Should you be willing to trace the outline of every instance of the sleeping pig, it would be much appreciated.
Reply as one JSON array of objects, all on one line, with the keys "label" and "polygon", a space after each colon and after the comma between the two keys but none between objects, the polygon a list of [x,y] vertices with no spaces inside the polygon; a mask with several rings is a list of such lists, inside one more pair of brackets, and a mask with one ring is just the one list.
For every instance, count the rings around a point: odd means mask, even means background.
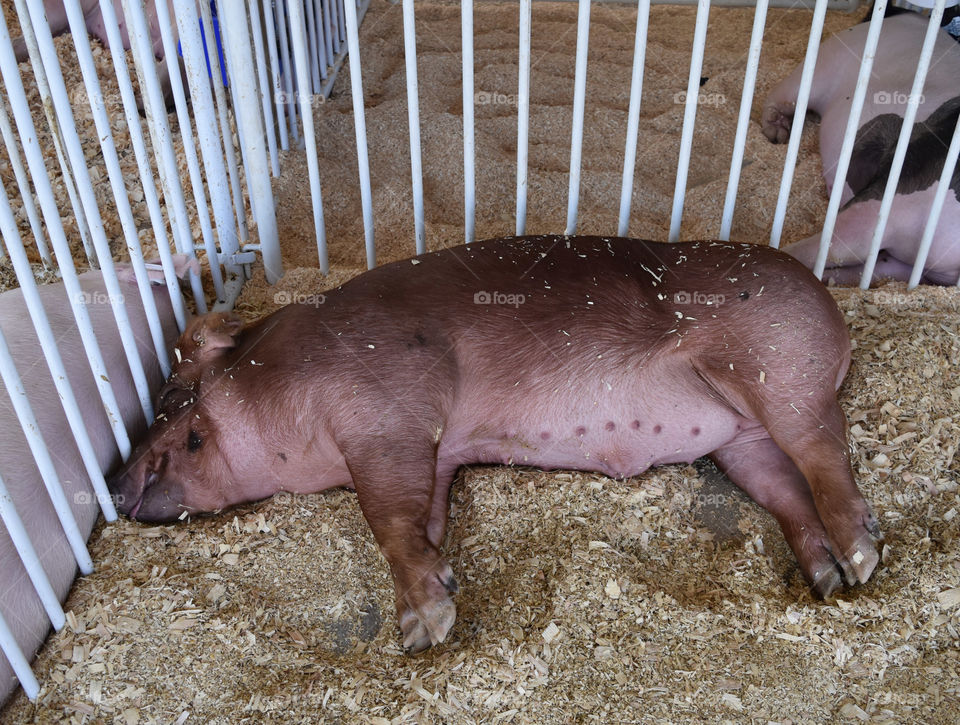
[{"label": "sleeping pig", "polygon": [[[82,534],[88,537],[100,510],[43,355],[19,288],[0,294],[0,324],[67,497]],[[5,387],[0,382],[0,472],[58,598],[65,599],[78,567],[29,449]],[[41,285],[39,291],[102,470],[108,471],[120,463],[120,456],[62,283]],[[133,438],[147,428],[126,359],[102,274],[96,270],[78,275],[85,301],[125,425]],[[30,657],[40,647],[50,629],[50,621],[4,526],[0,522],[0,609],[20,647]],[[125,265],[117,265],[125,302],[151,389],[158,390],[163,381],[132,269]],[[161,279],[152,287],[166,341],[175,341],[178,330],[167,290]],[[0,704],[17,684],[12,669],[4,656],[0,658]],[[178,273],[186,273],[187,261],[177,254]]]},{"label": "sleeping pig", "polygon": [[[927,26],[927,19],[913,12],[884,19],[874,62],[827,261],[826,277],[841,283],[858,283],[867,257]],[[894,201],[882,241],[874,278],[909,279],[960,109],[960,47],[947,32],[939,31]],[[869,27],[865,22],[830,37],[820,48],[808,108],[820,116],[820,151],[828,192],[833,187],[837,163]],[[923,281],[938,284],[957,284],[960,270],[960,165],[954,172],[925,266]],[[774,88],[764,103],[762,131],[772,142],[786,143],[793,119],[802,68],[798,67]],[[810,268],[814,266],[821,237],[819,233],[783,248]]]},{"label": "sleeping pig", "polygon": [[822,285],[792,257],[767,247],[715,242],[662,244],[619,238],[540,236],[478,242],[375,268],[319,298],[320,305],[289,305],[247,327],[232,313],[214,313],[193,320],[178,342],[178,363],[159,395],[157,419],[126,465],[107,483],[130,518],[161,522],[267,497],[280,491],[307,493],[340,486],[355,488],[364,515],[393,573],[403,645],[415,651],[443,641],[455,621],[456,579],[442,552],[450,486],[459,465],[474,463],[522,464],[548,469],[581,469],[616,477],[637,476],[652,466],[709,456],[743,489],[776,517],[805,574],[820,595],[828,595],[841,585],[867,581],[878,561],[879,529],[851,474],[844,417],[834,395],[850,363],[850,343],[842,316]]}]

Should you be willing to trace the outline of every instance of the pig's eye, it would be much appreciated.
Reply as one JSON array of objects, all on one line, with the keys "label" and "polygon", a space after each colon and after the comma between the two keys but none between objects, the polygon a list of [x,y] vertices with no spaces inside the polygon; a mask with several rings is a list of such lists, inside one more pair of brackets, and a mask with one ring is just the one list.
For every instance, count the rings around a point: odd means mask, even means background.
[{"label": "pig's eye", "polygon": [[202,443],[202,439],[194,430],[190,430],[187,443],[188,451],[193,452],[197,451],[201,447]]}]

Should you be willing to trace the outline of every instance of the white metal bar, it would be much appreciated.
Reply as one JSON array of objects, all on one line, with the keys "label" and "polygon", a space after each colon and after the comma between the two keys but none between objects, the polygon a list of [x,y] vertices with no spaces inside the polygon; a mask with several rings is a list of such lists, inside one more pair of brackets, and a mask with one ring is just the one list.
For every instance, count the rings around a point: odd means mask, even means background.
[{"label": "white metal bar", "polygon": [[[331,0],[334,4],[335,10],[334,15],[336,20],[336,24],[339,31],[339,37],[342,45],[343,41],[347,40],[347,30],[345,22],[345,13],[343,0]],[[364,13],[369,5],[369,0],[351,0],[351,2],[356,2],[355,8],[362,5],[364,6]]]},{"label": "white metal bar", "polygon": [[[20,517],[3,479],[0,474],[0,517],[49,618],[55,629],[59,630],[65,622],[65,615],[58,598],[43,568],[39,558]],[[5,337],[0,330],[0,370],[12,400],[16,396],[26,400],[21,383],[14,393],[13,381],[8,378],[11,373],[17,377],[16,384],[20,383]],[[44,443],[43,449],[49,460],[49,454]],[[8,580],[4,586],[12,586]],[[53,532],[39,532],[46,535]]]},{"label": "white metal bar", "polygon": [[404,36],[404,48],[406,68],[406,78],[412,183],[415,229],[415,247],[417,255],[425,252],[424,203],[420,133],[419,100],[414,13],[413,0],[402,0]]},{"label": "white metal bar", "polygon": [[288,33],[284,0],[277,0],[275,4],[275,11],[277,22],[280,45],[280,61],[282,65],[281,69],[284,83],[284,100],[283,109],[290,127],[289,131],[295,144],[299,144],[299,130],[297,121],[298,107],[294,93],[294,80],[295,74]]},{"label": "white metal bar", "polygon": [[[273,108],[276,115],[271,117],[271,123],[275,122],[279,137],[279,145],[282,150],[286,150],[290,147],[286,117],[287,105],[281,102],[282,96],[282,81],[280,77],[280,65],[278,55],[276,19],[273,12],[271,0],[265,0],[263,21],[266,33],[268,54],[269,58],[271,83],[269,85],[273,92]],[[279,165],[276,172],[279,173]]]},{"label": "white metal bar", "polygon": [[[327,3],[320,0],[308,0],[309,10],[313,15],[317,31],[318,63],[321,79],[326,82],[328,76],[327,68],[333,65],[333,44],[329,27]],[[316,90],[321,93],[322,86]]]},{"label": "white metal bar", "polygon": [[464,215],[465,243],[471,243],[475,237],[475,159],[474,76],[473,15],[473,0],[462,0],[461,5],[462,73],[463,74],[462,91],[464,148]]},{"label": "white metal bar", "polygon": [[[186,312],[177,277],[170,252],[166,229],[141,127],[139,114],[124,52],[111,54],[134,154],[137,161],[141,184],[164,271],[164,277],[179,330],[183,330],[186,323]],[[112,0],[101,0],[100,5],[109,45],[113,47],[123,47],[114,6]],[[164,342],[162,355],[158,354],[164,376],[169,375],[169,361]]]},{"label": "white metal bar", "polygon": [[[37,138],[31,113],[20,77],[5,20],[0,9],[0,69],[17,126],[18,133],[37,192],[68,297],[104,409],[111,423],[111,429],[122,457],[129,455],[131,447],[107,373],[101,350],[95,336],[74,266],[69,245],[64,232],[57,205]],[[21,285],[35,289],[36,285],[20,241],[19,232],[14,224],[7,239],[7,245],[15,271],[18,264],[26,279]],[[33,309],[47,327],[46,312],[42,306],[34,305]]]},{"label": "white metal bar", "polygon": [[[207,255],[212,280],[217,298],[221,300],[225,298],[223,279],[218,257],[209,210],[197,153],[190,116],[178,59],[177,44],[172,31],[173,27],[166,2],[160,2],[155,8],[176,111],[183,144],[193,196],[195,201],[204,249]],[[111,4],[113,0],[101,0],[101,6]]]},{"label": "white metal bar", "polygon": [[312,96],[309,92],[308,62],[307,58],[305,22],[301,6],[296,1],[290,4],[290,26],[295,66],[292,70],[296,71],[299,104],[302,118],[312,202],[315,231],[317,241],[319,265],[322,273],[327,274],[329,270],[317,150],[312,104]]},{"label": "white metal bar", "polygon": [[264,123],[266,134],[271,170],[273,177],[278,177],[280,173],[275,124],[273,122],[273,113],[271,105],[270,82],[267,67],[268,62],[264,46],[262,18],[260,4],[260,0],[250,0],[250,26],[253,42]]},{"label": "white metal bar", "polygon": [[571,235],[576,233],[580,183],[584,116],[586,75],[589,32],[590,0],[579,0],[578,13],[577,40],[571,145],[566,228],[566,234]]},{"label": "white metal bar", "polygon": [[316,22],[316,17],[311,6],[311,0],[296,0],[305,4],[304,10],[307,21],[310,61],[311,76],[312,84],[311,89],[313,94],[319,93],[321,88],[321,80],[319,71],[319,67],[322,43],[322,39],[318,35],[318,30]]},{"label": "white metal bar", "polygon": [[525,234],[527,210],[528,156],[530,85],[532,0],[520,0],[519,35],[518,122],[517,161],[516,218],[515,234],[519,236]]},{"label": "white metal bar", "polygon": [[936,0],[930,14],[928,25],[910,94],[906,108],[897,144],[894,153],[871,244],[860,281],[860,287],[865,290],[869,287],[880,249],[912,132],[935,43],[940,30],[940,24],[946,0]]},{"label": "white metal bar", "polygon": [[[220,129],[220,137],[223,141],[222,150],[226,157],[230,194],[236,216],[236,224],[234,228],[241,242],[248,242],[249,236],[235,150],[232,140],[233,134],[229,120],[228,108],[224,86],[222,81],[223,75],[219,58],[216,48],[216,35],[213,25],[209,2],[199,2],[204,33],[207,40],[207,54],[213,77],[212,85]],[[177,12],[175,13],[181,36],[184,32],[184,20],[195,18],[195,6],[188,0],[174,0]],[[224,247],[225,240],[221,235],[220,240],[222,251],[229,253]],[[204,46],[203,41],[199,39],[197,47],[202,50]],[[206,78],[206,63],[203,63],[202,74]],[[194,84],[190,83],[192,94],[194,89]],[[209,184],[210,178],[208,169],[207,178]],[[221,227],[218,222],[218,234]]]},{"label": "white metal bar", "polygon": [[[64,6],[68,18],[82,75],[101,148],[102,156],[106,168],[127,248],[154,348],[163,369],[169,371],[169,363],[163,331],[142,250],[137,226],[129,200],[112,133],[110,122],[104,105],[99,81],[86,31],[84,16],[79,5],[66,2]],[[153,422],[148,415],[147,423]],[[140,362],[139,353],[136,360]],[[150,394],[147,387],[148,399]]]},{"label": "white metal bar", "polygon": [[721,223],[720,240],[729,240],[742,166],[745,145],[756,84],[756,79],[769,0],[757,0],[745,74],[737,127]]},{"label": "white metal bar", "polygon": [[[105,519],[110,522],[116,519],[116,514],[94,449],[84,422],[53,333],[46,316],[37,286],[26,258],[6,192],[0,193],[0,229],[7,243],[25,302],[36,332],[49,369],[88,476],[98,497]],[[9,41],[5,24],[1,33]],[[12,46],[6,43],[6,47],[12,56]],[[78,564],[83,568],[83,560],[78,557]],[[0,64],[5,64],[6,56]]]},{"label": "white metal bar", "polygon": [[52,97],[33,25],[24,0],[15,0],[18,19],[34,73],[34,78],[51,135],[66,189],[86,258],[92,266],[96,266],[96,253],[92,245],[89,227],[77,192],[69,162],[65,153],[59,125],[54,114]]},{"label": "white metal bar", "polygon": [[[144,10],[143,0],[123,0],[123,8],[131,51],[135,60],[144,109],[150,134],[171,227],[177,250],[195,260],[194,243],[167,116],[166,107],[156,71],[156,63]],[[207,310],[204,293],[199,275],[190,270],[189,280],[198,312],[203,313]]]},{"label": "white metal bar", "polygon": [[38,252],[43,262],[44,266],[49,268],[53,263],[46,241],[31,190],[30,184],[19,151],[20,144],[13,134],[9,118],[4,103],[0,102],[0,128],[21,196]]},{"label": "white metal bar", "polygon": [[251,203],[256,222],[262,259],[268,283],[274,284],[283,274],[274,202],[261,108],[258,102],[257,74],[254,68],[253,50],[247,27],[246,11],[241,3],[224,4],[220,12],[230,20],[220,26],[224,31],[227,55],[233,71],[231,81],[238,103],[235,107],[240,145],[247,150],[248,180]]},{"label": "white metal bar", "polygon": [[35,701],[39,693],[39,684],[30,667],[6,621],[0,612],[0,645],[12,668],[27,696],[31,701]]},{"label": "white metal bar", "polygon": [[914,265],[908,284],[908,288],[912,289],[918,285],[932,244],[934,234],[940,217],[947,193],[951,193],[950,183],[957,164],[960,153],[960,115],[957,120],[950,145],[946,153],[944,167],[940,177],[929,215],[924,228]]},{"label": "white metal bar", "polygon": [[364,225],[367,265],[370,270],[375,266],[375,248],[371,184],[370,177],[362,83],[357,11],[354,0],[350,0],[345,5],[348,53],[350,66],[351,88],[361,190],[361,197]]},{"label": "white metal bar", "polygon": [[[122,345],[142,409],[147,421],[154,420],[151,393],[137,345],[123,301],[123,295],[117,279],[111,253],[79,136],[77,132],[60,67],[57,62],[52,62],[47,70],[54,107],[60,126],[67,153],[78,182],[78,189],[90,229],[92,239],[103,274],[103,278],[119,331]],[[42,57],[56,61],[57,55],[49,28],[46,24],[42,0],[27,0]]]},{"label": "white metal bar", "polygon": [[791,130],[770,238],[770,246],[778,248],[780,244],[788,199],[790,194],[799,148],[818,52],[828,0],[816,0],[801,77]]},{"label": "white metal bar", "polygon": [[339,53],[341,48],[340,25],[339,26],[341,15],[339,5],[335,0],[318,0],[322,3],[323,9],[323,13],[329,37],[331,38],[331,46],[328,58],[328,61],[332,66],[335,55]]},{"label": "white metal bar", "polygon": [[[68,500],[65,494],[31,405],[28,399],[4,334],[0,330],[0,373],[44,485],[66,538],[82,573],[87,575],[93,571],[93,562]],[[62,624],[62,610],[32,546],[25,532],[14,532],[19,515],[9,521],[5,513],[4,521],[32,581],[54,626],[58,629]],[[0,497],[9,492],[0,489]],[[24,540],[20,540],[19,533],[24,534]]]},{"label": "white metal bar", "polygon": [[818,252],[813,270],[818,279],[822,278],[824,271],[839,209],[846,184],[846,178],[869,82],[887,2],[883,0],[876,0],[872,14],[859,71],[836,167],[834,171],[834,181],[822,230]]},{"label": "white metal bar", "polygon": [[684,204],[698,101],[710,5],[710,0],[699,0],[695,25],[692,55],[690,63],[681,138],[668,240],[673,243],[679,240],[680,229]]},{"label": "white metal bar", "polygon": [[631,208],[639,126],[639,116],[641,104],[647,35],[649,22],[650,0],[638,0],[638,12],[635,38],[625,151],[617,234],[622,237],[627,235]]}]

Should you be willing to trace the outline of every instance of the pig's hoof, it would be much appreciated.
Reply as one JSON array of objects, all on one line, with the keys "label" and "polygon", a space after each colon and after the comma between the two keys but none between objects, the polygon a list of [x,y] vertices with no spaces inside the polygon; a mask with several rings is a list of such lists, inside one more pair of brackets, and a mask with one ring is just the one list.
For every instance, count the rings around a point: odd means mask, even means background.
[{"label": "pig's hoof", "polygon": [[412,655],[444,641],[456,618],[456,609],[454,604],[448,596],[438,601],[433,602],[417,611],[410,609],[405,610],[400,618],[400,625],[403,636],[403,647]]},{"label": "pig's hoof", "polygon": [[786,143],[789,139],[793,115],[795,108],[795,103],[780,103],[767,106],[763,111],[762,120],[762,132],[772,143]]}]

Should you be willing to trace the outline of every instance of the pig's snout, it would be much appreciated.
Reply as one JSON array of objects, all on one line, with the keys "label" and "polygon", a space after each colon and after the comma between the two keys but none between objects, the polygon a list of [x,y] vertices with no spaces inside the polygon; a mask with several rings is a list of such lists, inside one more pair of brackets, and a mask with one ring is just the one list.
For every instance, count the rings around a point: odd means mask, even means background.
[{"label": "pig's snout", "polygon": [[164,475],[165,457],[161,456],[157,461],[139,465],[127,465],[108,480],[107,485],[116,503],[117,510],[131,519],[152,522],[166,522],[176,520],[186,509],[183,504],[184,498],[184,490],[181,483]]}]

